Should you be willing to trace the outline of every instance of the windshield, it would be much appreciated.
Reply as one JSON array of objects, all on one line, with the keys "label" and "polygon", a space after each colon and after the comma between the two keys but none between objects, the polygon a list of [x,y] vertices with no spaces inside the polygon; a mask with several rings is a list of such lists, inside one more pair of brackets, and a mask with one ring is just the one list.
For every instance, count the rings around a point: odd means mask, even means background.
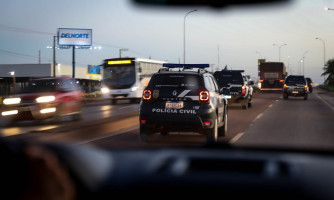
[{"label": "windshield", "polygon": [[[227,143],[233,146],[334,150],[334,103],[333,98],[334,84],[334,12],[331,8],[325,11],[324,7],[334,7],[333,0],[305,0],[285,1],[281,4],[248,6],[234,5],[222,8],[198,7],[154,7],[138,6],[131,0],[104,0],[98,1],[64,0],[51,1],[45,0],[0,0],[0,94],[1,100],[0,138],[19,138],[47,142],[60,142],[95,146],[105,148],[157,148],[192,147],[202,149],[209,142]],[[64,90],[51,97],[36,99],[13,99],[22,88],[26,92],[48,92],[54,90],[55,84],[53,80],[35,81],[47,77],[74,77],[83,90]],[[175,68],[168,72],[165,64],[194,64],[202,69],[186,70]],[[314,83],[308,87],[303,77],[310,77]],[[289,84],[303,84],[303,87],[290,87]],[[265,74],[270,75],[270,79],[259,79]],[[245,77],[255,81],[250,85]],[[266,71],[260,71],[263,63]]]},{"label": "windshield", "polygon": [[136,79],[135,67],[133,66],[115,66],[111,67],[105,67],[103,72],[104,84],[105,84],[112,87],[123,86],[129,86],[133,85]]},{"label": "windshield", "polygon": [[56,89],[56,81],[54,80],[37,80],[39,81],[35,81],[29,82],[28,86],[22,90],[22,93],[32,93],[49,92],[54,92]]}]

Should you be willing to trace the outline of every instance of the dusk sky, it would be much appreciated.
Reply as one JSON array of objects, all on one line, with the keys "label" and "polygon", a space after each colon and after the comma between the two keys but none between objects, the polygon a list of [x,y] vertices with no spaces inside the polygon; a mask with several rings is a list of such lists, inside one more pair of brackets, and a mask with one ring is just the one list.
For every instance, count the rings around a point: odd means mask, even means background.
[{"label": "dusk sky", "polygon": [[[233,69],[243,69],[253,77],[257,79],[257,59],[264,58],[268,61],[278,61],[278,48],[273,43],[278,45],[287,44],[281,48],[281,61],[285,62],[290,74],[299,74],[303,72],[300,67],[304,65],[305,76],[311,77],[314,82],[320,83],[324,80],[321,76],[324,59],[324,48],[323,43],[315,38],[320,38],[325,42],[326,50],[326,60],[334,58],[334,11],[324,11],[325,7],[334,8],[334,2],[330,0],[301,0],[277,7],[235,7],[219,10],[199,7],[195,8],[169,9],[145,8],[134,6],[131,1],[119,0],[0,0],[0,64],[38,63],[38,53],[40,49],[42,63],[52,63],[52,50],[46,47],[52,45],[53,35],[57,33],[57,28],[84,28],[93,29],[93,46],[102,46],[102,50],[88,50],[80,49],[76,51],[76,64],[85,67],[89,64],[100,65],[104,59],[119,57],[119,48],[128,48],[130,51],[123,52],[122,56],[149,58],[177,63],[183,60],[183,19],[185,14],[193,9],[198,9],[198,11],[190,14],[186,19],[186,63],[209,63],[218,66],[218,59],[220,68],[226,65]],[[71,50],[62,50],[57,50],[57,63],[71,65],[72,54]],[[303,64],[299,61],[305,56]]]}]

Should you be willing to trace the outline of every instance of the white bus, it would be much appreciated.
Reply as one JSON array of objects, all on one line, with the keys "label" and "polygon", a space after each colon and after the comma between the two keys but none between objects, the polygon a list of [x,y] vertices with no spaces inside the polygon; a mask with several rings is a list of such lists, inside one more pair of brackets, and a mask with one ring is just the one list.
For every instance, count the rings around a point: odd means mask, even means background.
[{"label": "white bus", "polygon": [[118,99],[125,99],[139,102],[142,96],[143,91],[147,85],[152,75],[160,69],[165,62],[156,60],[136,58],[114,58],[104,60],[103,67],[102,92],[104,95],[104,97],[111,98],[111,104],[116,104]]}]

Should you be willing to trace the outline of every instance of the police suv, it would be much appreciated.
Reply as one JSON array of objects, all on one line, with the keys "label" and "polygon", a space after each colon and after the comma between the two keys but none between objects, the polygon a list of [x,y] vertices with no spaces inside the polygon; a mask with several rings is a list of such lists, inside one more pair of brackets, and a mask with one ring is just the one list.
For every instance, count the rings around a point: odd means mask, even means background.
[{"label": "police suv", "polygon": [[227,132],[227,116],[228,106],[227,101],[213,76],[205,70],[210,64],[174,64],[164,63],[162,69],[153,75],[146,89],[144,90],[140,106],[140,136],[142,141],[148,142],[153,134],[159,132],[163,135],[167,135],[170,132],[177,131],[188,132],[197,132],[206,135],[208,142],[216,142],[219,136],[225,136]]}]

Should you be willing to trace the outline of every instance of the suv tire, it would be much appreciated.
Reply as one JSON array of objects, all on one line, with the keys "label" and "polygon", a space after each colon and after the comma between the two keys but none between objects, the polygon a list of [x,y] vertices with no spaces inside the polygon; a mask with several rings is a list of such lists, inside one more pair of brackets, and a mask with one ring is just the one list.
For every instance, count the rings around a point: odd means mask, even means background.
[{"label": "suv tire", "polygon": [[214,122],[213,128],[209,129],[206,131],[207,143],[213,143],[217,142],[218,136],[218,132],[217,117]]},{"label": "suv tire", "polygon": [[248,107],[248,103],[247,103],[243,105],[242,104],[242,109],[246,110]]},{"label": "suv tire", "polygon": [[222,127],[218,128],[218,136],[222,137],[226,136],[227,132],[227,130],[228,116],[226,111],[225,109],[224,116],[224,125]]},{"label": "suv tire", "polygon": [[306,95],[308,94],[304,95],[304,100],[307,100],[308,99],[308,95]]},{"label": "suv tire", "polygon": [[142,142],[146,142],[146,143],[150,142],[152,135],[152,131],[148,128],[144,127],[140,127],[140,138]]},{"label": "suv tire", "polygon": [[288,99],[288,94],[286,93],[284,93],[283,96],[284,99]]}]

